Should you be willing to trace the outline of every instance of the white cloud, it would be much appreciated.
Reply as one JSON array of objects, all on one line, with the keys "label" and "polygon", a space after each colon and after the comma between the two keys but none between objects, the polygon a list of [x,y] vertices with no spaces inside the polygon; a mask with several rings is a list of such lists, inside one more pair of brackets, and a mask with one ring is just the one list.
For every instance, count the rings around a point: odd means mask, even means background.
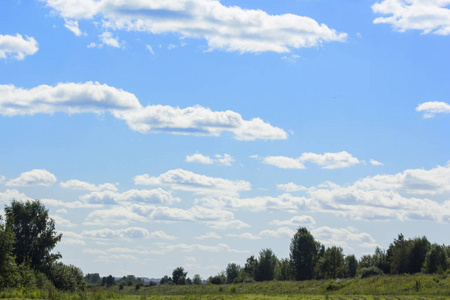
[{"label": "white cloud", "polygon": [[30,171],[22,173],[19,177],[8,181],[6,184],[8,186],[50,186],[54,184],[57,180],[55,175],[43,169],[35,169]]},{"label": "white cloud", "polygon": [[378,246],[376,242],[370,234],[366,233],[360,233],[344,228],[334,228],[325,226],[314,229],[311,230],[311,234],[319,241],[327,246],[340,246],[347,249],[351,249],[348,243],[351,242],[357,242],[358,245],[362,247],[374,248]]},{"label": "white cloud", "polygon": [[426,102],[419,105],[416,109],[416,111],[425,113],[424,116],[426,118],[431,118],[435,116],[435,114],[446,113],[450,113],[450,104],[443,102],[434,101],[432,102]]},{"label": "white cloud", "polygon": [[150,237],[153,238],[168,240],[176,240],[177,238],[178,237],[172,236],[171,236],[167,234],[163,231],[155,231],[150,234]]},{"label": "white cloud", "polygon": [[79,28],[78,21],[74,20],[67,20],[66,18],[65,23],[65,25],[64,26],[71,31],[77,36],[79,36],[86,35],[86,34],[82,32]]},{"label": "white cloud", "polygon": [[109,239],[126,238],[130,238],[134,239],[141,238],[146,239],[150,237],[150,233],[146,229],[138,227],[129,227],[131,228],[119,229],[115,230],[107,228],[95,230],[85,230],[81,233],[84,237],[95,238]]},{"label": "white cloud", "polygon": [[304,169],[306,168],[303,163],[298,160],[298,159],[281,156],[269,156],[264,158],[263,157],[263,162],[267,164],[275,166],[279,168],[288,169]]},{"label": "white cloud", "polygon": [[60,231],[60,229],[57,233],[59,234],[60,233],[63,235],[60,243],[62,244],[71,245],[85,245],[84,238],[84,236],[80,234],[74,232],[68,231]]},{"label": "white cloud", "polygon": [[31,200],[33,200],[31,198],[15,189],[6,189],[6,191],[4,192],[0,192],[0,204],[2,204],[9,205],[12,200],[22,201]]},{"label": "white cloud", "polygon": [[211,157],[198,153],[195,154],[186,156],[186,162],[191,162],[205,164],[211,164],[215,163],[226,166],[231,166],[232,162],[236,161],[235,160],[231,155],[225,153],[224,155],[218,154],[214,155],[215,158],[213,160]]},{"label": "white cloud", "polygon": [[307,188],[303,186],[294,184],[293,182],[289,182],[291,183],[283,184],[277,184],[277,188],[280,190],[287,192],[295,192],[300,191],[307,190]]},{"label": "white cloud", "polygon": [[147,190],[138,190],[134,189],[121,193],[114,192],[108,191],[94,192],[81,196],[80,199],[87,203],[94,204],[113,204],[136,203],[166,204],[172,204],[176,202],[180,202],[182,200],[177,197],[173,197],[171,193],[160,188],[155,189]]},{"label": "white cloud", "polygon": [[357,164],[362,163],[359,159],[353,156],[349,153],[345,151],[335,153],[326,153],[322,154],[308,153],[303,153],[300,157],[296,158],[292,158],[283,156],[268,156],[263,158],[263,162],[270,165],[285,169],[306,169],[304,163],[308,162],[322,166],[323,169],[330,169],[345,168],[353,166]]},{"label": "white cloud", "polygon": [[227,244],[223,244],[223,243],[213,246],[198,244],[183,244],[185,243],[172,245],[166,244],[162,244],[162,243],[159,245],[161,249],[159,250],[166,252],[196,252],[200,251],[209,252],[220,252],[243,253],[248,253],[248,251],[244,251],[233,249],[229,246]]},{"label": "white cloud", "polygon": [[311,227],[315,225],[316,223],[314,219],[310,216],[303,215],[301,216],[295,216],[288,220],[274,220],[269,223],[271,225],[282,226],[303,227]]},{"label": "white cloud", "polygon": [[11,57],[18,60],[23,60],[27,55],[31,55],[35,54],[38,50],[38,44],[34,38],[32,37],[25,36],[25,40],[20,34],[16,34],[16,36],[4,35],[0,34],[0,59],[4,59],[8,57]]},{"label": "white cloud", "polygon": [[81,190],[94,191],[100,192],[101,191],[110,191],[114,192],[117,191],[117,187],[114,184],[108,183],[97,185],[82,181],[78,180],[69,180],[65,182],[61,182],[60,185],[62,188],[69,189]]},{"label": "white cloud", "polygon": [[121,43],[120,43],[118,38],[113,36],[111,32],[103,32],[99,37],[103,45],[111,46],[112,47],[119,48],[121,47]]},{"label": "white cloud", "polygon": [[141,133],[165,133],[204,136],[219,136],[223,133],[230,133],[238,140],[249,141],[259,139],[287,139],[287,133],[281,129],[273,126],[258,118],[250,120],[243,120],[241,115],[232,111],[211,111],[211,109],[200,106],[195,106],[182,109],[169,106],[157,105],[142,106],[134,94],[96,82],[88,82],[84,83],[60,83],[55,86],[42,85],[31,89],[18,88],[13,85],[0,85],[0,114],[5,116],[32,115],[40,113],[51,114],[60,112],[69,114],[80,113],[92,113],[101,114],[109,112],[116,118],[126,121],[130,128]]},{"label": "white cloud", "polygon": [[370,163],[375,166],[383,166],[384,164],[380,162],[373,159],[370,159]]},{"label": "white cloud", "polygon": [[208,164],[213,164],[213,160],[208,156],[205,156],[199,153],[197,153],[190,156],[186,156],[186,162],[191,162],[189,163],[195,162],[193,163]]},{"label": "white cloud", "polygon": [[140,185],[162,185],[169,186],[175,190],[190,191],[197,194],[208,195],[212,194],[219,195],[236,195],[242,191],[247,191],[251,190],[251,185],[248,181],[238,180],[233,181],[221,178],[207,176],[180,169],[174,169],[176,170],[171,170],[157,177],[151,177],[147,174],[136,176],[134,179],[135,184]]},{"label": "white cloud", "polygon": [[420,30],[425,34],[432,33],[442,35],[450,35],[450,10],[447,5],[450,5],[450,0],[383,0],[383,1],[376,3],[372,6],[372,10],[376,13],[388,16],[384,17],[379,17],[374,20],[375,24],[385,23],[386,24],[392,24],[395,29],[401,32],[408,30]]},{"label": "white cloud", "polygon": [[58,215],[51,215],[50,218],[54,220],[57,227],[61,226],[62,227],[76,227],[76,224],[75,224],[64,218]]},{"label": "white cloud", "polygon": [[227,234],[227,237],[229,237],[243,239],[255,240],[260,239],[260,237],[252,234],[250,233],[244,233],[240,234]]},{"label": "white cloud", "polygon": [[111,255],[105,256],[103,255],[97,256],[96,261],[102,262],[105,263],[115,263],[118,261],[122,261],[126,260],[130,261],[136,261],[139,259],[135,256],[126,254],[120,254],[118,255]]},{"label": "white cloud", "polygon": [[262,237],[276,238],[285,237],[291,238],[294,236],[295,232],[295,231],[287,227],[282,227],[275,230],[267,230],[261,231],[259,235]]},{"label": "white cloud", "polygon": [[205,234],[197,237],[193,237],[196,239],[202,240],[205,239],[221,239],[221,235],[220,237],[217,233],[213,232],[209,232]]},{"label": "white cloud", "polygon": [[183,37],[206,39],[210,50],[220,50],[244,52],[289,52],[293,49],[320,45],[324,42],[337,41],[344,41],[348,35],[344,33],[338,33],[324,24],[320,24],[312,18],[291,14],[271,15],[261,10],[246,9],[236,6],[226,6],[215,0],[169,0],[163,1],[153,0],[147,1],[133,0],[125,2],[110,0],[97,1],[93,0],[47,0],[47,5],[63,18],[76,20],[81,19],[100,21],[104,27],[113,30],[121,30],[143,32],[148,32],[154,34],[175,33]]},{"label": "white cloud", "polygon": [[133,207],[127,206],[117,206],[107,210],[96,210],[92,212],[87,216],[86,221],[82,224],[87,225],[103,226],[107,225],[112,226],[128,225],[132,223],[143,222],[147,222],[148,218],[144,216],[138,211],[136,211]]},{"label": "white cloud", "polygon": [[146,47],[147,51],[148,51],[153,55],[155,55],[155,53],[151,45],[146,45]]}]

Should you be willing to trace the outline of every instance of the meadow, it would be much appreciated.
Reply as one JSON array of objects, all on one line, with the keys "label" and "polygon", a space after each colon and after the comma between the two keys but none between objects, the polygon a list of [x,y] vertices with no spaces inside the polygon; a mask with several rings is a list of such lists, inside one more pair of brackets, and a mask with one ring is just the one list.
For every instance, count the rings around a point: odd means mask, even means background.
[{"label": "meadow", "polygon": [[400,300],[413,299],[450,299],[450,276],[446,274],[436,275],[415,274],[413,275],[377,276],[363,279],[359,278],[330,280],[316,280],[296,282],[288,281],[275,281],[220,285],[187,285],[183,286],[169,285],[136,288],[131,286],[127,286],[120,290],[118,286],[107,287],[89,286],[85,292],[77,293],[59,292],[55,290],[49,291],[26,291],[22,290],[4,291],[0,293],[0,298],[13,299],[65,299],[69,300],[98,299],[124,299],[128,300],[161,299],[287,299],[303,299],[320,300],[324,299],[345,300],[381,300],[396,299]]}]

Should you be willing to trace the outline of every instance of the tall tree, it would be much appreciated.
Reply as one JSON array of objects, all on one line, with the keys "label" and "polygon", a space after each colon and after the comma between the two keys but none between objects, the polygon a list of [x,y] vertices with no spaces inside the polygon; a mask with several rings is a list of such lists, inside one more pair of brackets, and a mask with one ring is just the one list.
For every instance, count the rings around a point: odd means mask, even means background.
[{"label": "tall tree", "polygon": [[425,260],[423,268],[424,273],[431,273],[444,272],[449,268],[449,264],[447,255],[446,246],[442,245],[433,244],[427,254]]},{"label": "tall tree", "polygon": [[172,275],[172,279],[175,284],[178,284],[178,280],[182,277],[186,278],[188,272],[185,272],[183,267],[178,267],[174,269]]},{"label": "tall tree", "polygon": [[399,234],[397,239],[395,239],[393,243],[389,246],[388,252],[388,256],[390,264],[390,269],[391,273],[396,274],[401,274],[409,272],[409,258],[412,242],[404,238],[403,234]]},{"label": "tall tree", "polygon": [[51,264],[61,257],[60,253],[55,254],[51,253],[57,243],[61,240],[62,234],[57,234],[55,230],[55,224],[53,220],[49,218],[48,211],[40,201],[28,201],[24,203],[17,201],[13,201],[10,206],[6,206],[5,210],[7,226],[10,226],[15,235],[14,248],[14,252],[18,266],[24,262],[28,262],[32,268],[48,274],[50,270]]},{"label": "tall tree", "polygon": [[226,283],[232,283],[239,274],[241,270],[241,267],[238,265],[234,263],[229,263],[225,271],[226,275],[227,278]]},{"label": "tall tree", "polygon": [[14,286],[18,279],[18,270],[17,266],[15,262],[13,251],[14,239],[14,234],[10,227],[4,224],[0,215],[0,289]]},{"label": "tall tree", "polygon": [[258,281],[269,281],[274,279],[275,268],[277,264],[278,260],[277,258],[271,249],[264,249],[260,251],[260,252],[258,265],[256,269],[255,276],[255,280]]},{"label": "tall tree", "polygon": [[318,253],[321,247],[320,243],[316,242],[314,238],[310,232],[305,228],[303,227],[298,229],[291,241],[290,250],[290,259],[293,269],[296,280],[309,280],[313,278],[315,265]]},{"label": "tall tree", "polygon": [[408,266],[409,264],[409,273],[417,273],[421,272],[422,267],[425,261],[426,256],[431,246],[430,242],[429,242],[425,236],[421,237],[423,238],[415,238],[412,242],[412,246],[410,252]]},{"label": "tall tree", "polygon": [[356,276],[357,269],[358,263],[356,258],[355,255],[349,255],[345,257],[345,263],[346,273],[346,277],[348,277],[352,278]]},{"label": "tall tree", "polygon": [[324,278],[340,278],[344,276],[345,270],[344,263],[344,259],[343,248],[334,246],[325,250],[325,254],[323,258],[323,262],[321,266],[321,272]]}]

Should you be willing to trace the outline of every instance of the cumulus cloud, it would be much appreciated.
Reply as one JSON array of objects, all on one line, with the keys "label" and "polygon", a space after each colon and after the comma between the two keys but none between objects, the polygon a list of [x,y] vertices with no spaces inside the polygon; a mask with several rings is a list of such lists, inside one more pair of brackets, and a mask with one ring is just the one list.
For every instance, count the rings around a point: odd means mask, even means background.
[{"label": "cumulus cloud", "polygon": [[373,159],[370,159],[370,163],[375,166],[383,166],[384,164],[380,162]]},{"label": "cumulus cloud", "polygon": [[259,139],[267,140],[276,139],[287,139],[287,133],[281,129],[273,126],[258,118],[244,120],[240,114],[232,111],[216,111],[200,106],[195,106],[182,109],[177,107],[157,105],[142,106],[134,94],[97,82],[87,82],[85,83],[60,83],[55,86],[43,85],[29,89],[18,88],[13,85],[0,85],[0,114],[6,116],[63,113],[71,114],[80,113],[92,113],[101,114],[109,112],[116,118],[126,121],[130,128],[141,133],[164,133],[205,136],[219,136],[224,133],[230,133],[238,140],[249,141]]},{"label": "cumulus cloud", "polygon": [[198,153],[195,154],[186,156],[186,162],[194,163],[207,164],[211,164],[215,163],[221,165],[227,166],[231,166],[232,162],[236,161],[235,160],[231,155],[225,153],[224,155],[218,154],[214,155],[214,158]]},{"label": "cumulus cloud", "polygon": [[47,0],[47,5],[57,14],[66,19],[73,20],[84,19],[102,23],[103,27],[112,30],[120,30],[142,32],[155,34],[174,33],[184,38],[206,39],[210,50],[237,51],[241,53],[274,52],[281,53],[304,47],[312,47],[320,45],[324,42],[343,41],[348,37],[346,33],[339,33],[324,24],[320,24],[312,18],[291,14],[271,15],[262,10],[246,9],[236,6],[226,6],[215,0],[170,0],[162,1],[152,0],[144,2],[139,0],[133,0],[125,2],[110,0],[97,1],[93,0]]},{"label": "cumulus cloud", "polygon": [[450,104],[443,102],[434,101],[432,102],[426,102],[421,104],[417,106],[416,111],[420,112],[424,112],[424,118],[431,118],[435,116],[437,114],[441,114],[450,113]]},{"label": "cumulus cloud", "polygon": [[358,246],[363,247],[370,248],[374,248],[378,246],[378,245],[371,235],[367,233],[359,233],[354,230],[350,230],[349,228],[335,228],[324,226],[311,230],[311,234],[319,241],[327,246],[340,246],[346,249],[351,249],[349,242],[357,242]]},{"label": "cumulus cloud", "polygon": [[66,189],[83,190],[99,192],[102,191],[110,191],[115,192],[118,190],[117,189],[116,185],[110,183],[106,183],[98,185],[93,184],[86,182],[78,180],[67,180],[69,181],[59,183],[61,187]]},{"label": "cumulus cloud", "polygon": [[155,231],[150,234],[150,237],[153,238],[168,240],[176,240],[177,238],[178,237],[172,236],[171,236],[167,234],[163,231]]},{"label": "cumulus cloud", "polygon": [[303,186],[295,184],[296,183],[291,182],[290,183],[284,184],[277,184],[277,188],[280,190],[287,192],[295,192],[300,191],[307,190],[307,188]]},{"label": "cumulus cloud", "polygon": [[205,239],[221,239],[221,235],[220,237],[217,233],[213,232],[209,232],[205,234],[194,238],[197,239],[202,240]]},{"label": "cumulus cloud", "polygon": [[85,245],[84,238],[85,237],[81,234],[69,231],[60,231],[59,229],[58,234],[61,233],[62,235],[61,244],[72,245]]},{"label": "cumulus cloud", "polygon": [[450,5],[450,0],[383,0],[383,1],[376,3],[372,6],[372,10],[377,13],[387,16],[383,17],[379,17],[374,20],[375,24],[385,23],[386,24],[391,24],[397,30],[401,32],[408,30],[420,30],[425,34],[432,33],[440,35],[450,35],[450,10],[448,6]]},{"label": "cumulus cloud", "polygon": [[237,238],[242,239],[255,240],[260,239],[260,237],[256,235],[254,235],[250,233],[243,233],[241,234],[227,234],[227,237]]},{"label": "cumulus cloud", "polygon": [[304,215],[300,216],[295,216],[288,220],[274,220],[269,223],[271,225],[281,226],[304,227],[311,227],[315,225],[316,223],[314,219],[310,216]]},{"label": "cumulus cloud", "polygon": [[300,157],[296,158],[292,158],[283,156],[268,156],[263,158],[263,163],[271,165],[285,169],[304,169],[306,168],[304,164],[308,162],[319,165],[324,169],[332,169],[345,168],[353,166],[363,162],[346,151],[335,153],[326,153],[322,154],[310,153],[303,153]]},{"label": "cumulus cloud", "polygon": [[134,189],[121,193],[109,191],[94,192],[81,196],[80,199],[87,203],[92,204],[111,204],[139,203],[162,204],[171,204],[182,201],[181,199],[173,196],[171,192],[166,191],[160,188],[155,189],[147,190],[138,190]]},{"label": "cumulus cloud", "polygon": [[12,200],[22,201],[31,200],[33,200],[31,198],[15,189],[8,189],[4,192],[0,192],[0,204],[2,204],[9,205]]},{"label": "cumulus cloud", "polygon": [[248,253],[248,251],[237,250],[232,248],[226,244],[222,243],[214,246],[198,244],[177,244],[173,245],[160,243],[159,246],[161,251],[166,252],[196,252],[200,251],[209,252],[220,252],[243,253]]},{"label": "cumulus cloud", "polygon": [[275,230],[265,230],[260,232],[260,236],[263,237],[276,238],[285,237],[292,238],[295,233],[295,231],[287,227],[282,227]]},{"label": "cumulus cloud", "polygon": [[85,230],[81,233],[84,237],[95,238],[108,239],[125,238],[129,238],[136,239],[141,238],[146,239],[150,237],[149,231],[143,228],[137,227],[129,227],[131,228],[119,229],[115,230],[107,228],[95,230]]},{"label": "cumulus cloud", "polygon": [[44,169],[35,169],[30,171],[22,173],[19,177],[8,181],[6,184],[8,186],[50,186],[54,184],[57,180],[55,175],[51,173]]},{"label": "cumulus cloud", "polygon": [[229,180],[221,178],[205,176],[181,169],[175,169],[167,172],[156,177],[152,177],[147,174],[137,176],[133,179],[136,185],[163,185],[168,186],[175,190],[188,191],[203,195],[236,195],[242,191],[247,191],[251,190],[251,185],[249,182],[241,180]]},{"label": "cumulus cloud", "polygon": [[118,38],[113,36],[111,32],[103,32],[99,37],[102,43],[102,45],[105,45],[117,48],[119,48],[121,47],[121,43],[120,43]]},{"label": "cumulus cloud", "polygon": [[65,23],[65,25],[64,26],[71,31],[77,36],[79,36],[86,35],[86,34],[82,32],[79,28],[78,21],[74,20],[67,20],[66,18]]},{"label": "cumulus cloud", "polygon": [[31,55],[35,54],[38,50],[38,44],[34,38],[32,37],[25,36],[25,39],[21,34],[16,34],[16,36],[4,35],[0,34],[0,59],[5,59],[9,57],[19,60],[23,60],[27,55]]},{"label": "cumulus cloud", "polygon": [[51,215],[50,218],[54,220],[57,227],[61,226],[62,227],[76,227],[76,224],[75,224],[64,218],[58,215]]}]

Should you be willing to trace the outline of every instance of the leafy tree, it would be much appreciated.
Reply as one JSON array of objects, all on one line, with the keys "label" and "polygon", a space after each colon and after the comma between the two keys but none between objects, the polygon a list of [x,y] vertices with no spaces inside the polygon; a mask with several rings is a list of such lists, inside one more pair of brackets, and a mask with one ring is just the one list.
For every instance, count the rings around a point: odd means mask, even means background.
[{"label": "leafy tree", "polygon": [[106,277],[106,286],[109,287],[115,285],[115,279],[112,275],[108,275],[110,276]]},{"label": "leafy tree", "polygon": [[185,272],[183,267],[178,267],[174,269],[172,273],[172,279],[175,284],[178,284],[178,280],[182,277],[184,277],[186,278],[188,272]]},{"label": "leafy tree", "polygon": [[258,281],[269,281],[274,279],[275,268],[277,264],[278,260],[277,258],[271,249],[264,249],[260,251],[258,263],[255,274],[255,280]]},{"label": "leafy tree", "polygon": [[314,274],[315,263],[316,263],[321,246],[320,243],[316,242],[314,238],[311,234],[306,228],[303,227],[298,229],[291,241],[290,250],[290,258],[291,264],[293,268],[294,274],[296,280],[309,280],[313,278]]},{"label": "leafy tree", "polygon": [[52,263],[48,277],[54,284],[56,288],[67,291],[74,292],[80,291],[85,289],[86,285],[84,280],[82,271],[78,267],[71,265],[64,265],[62,262]]},{"label": "leafy tree", "polygon": [[343,248],[334,246],[325,250],[324,256],[321,260],[320,269],[321,277],[326,278],[334,278],[343,277],[345,272],[344,261]]},{"label": "leafy tree", "polygon": [[225,274],[222,272],[215,276],[211,276],[208,278],[208,282],[211,284],[219,285],[220,284],[225,284],[227,279]]},{"label": "leafy tree", "polygon": [[448,263],[448,259],[447,254],[446,247],[442,245],[433,244],[427,254],[425,258],[424,266],[423,267],[423,271],[430,274],[432,273],[445,272],[449,266]]},{"label": "leafy tree", "polygon": [[365,278],[373,276],[383,275],[384,274],[383,271],[378,268],[374,266],[370,266],[372,267],[364,268],[363,267],[361,274],[361,278]]},{"label": "leafy tree", "polygon": [[409,257],[412,245],[411,241],[404,238],[403,234],[399,234],[397,239],[395,239],[393,243],[389,245],[388,253],[388,257],[390,265],[390,269],[391,273],[396,274],[401,274],[409,272]]},{"label": "leafy tree", "polygon": [[374,255],[372,256],[372,260],[373,266],[375,266],[381,270],[386,274],[388,274],[390,271],[390,265],[388,259],[387,252],[378,247],[377,246]]},{"label": "leafy tree", "polygon": [[243,277],[249,277],[254,279],[256,270],[258,266],[258,261],[253,255],[248,258],[247,259],[243,269],[244,272]]},{"label": "leafy tree", "polygon": [[345,269],[346,269],[345,273],[346,277],[348,277],[352,278],[356,276],[358,262],[355,256],[354,255],[350,255],[345,257]]},{"label": "leafy tree", "polygon": [[193,278],[193,282],[195,285],[199,285],[202,284],[202,279],[200,275],[199,274],[195,274]]},{"label": "leafy tree", "polygon": [[52,263],[61,257],[60,253],[54,254],[50,253],[56,245],[61,239],[62,234],[56,234],[54,221],[49,218],[48,211],[39,201],[28,201],[24,203],[14,200],[11,204],[5,208],[7,226],[10,226],[15,235],[14,246],[14,253],[16,261],[18,265],[24,262],[29,262],[31,268],[41,271],[48,275]]},{"label": "leafy tree", "polygon": [[275,270],[275,279],[280,281],[284,281],[291,280],[293,277],[293,272],[291,266],[290,260],[288,259],[280,259],[278,263]]},{"label": "leafy tree", "polygon": [[169,284],[173,284],[173,282],[172,278],[166,275],[162,277],[160,281],[160,285]]},{"label": "leafy tree", "polygon": [[3,223],[0,216],[0,289],[15,286],[17,281],[19,280],[18,275],[19,277],[17,266],[15,262],[15,258],[13,253],[14,237],[14,233],[10,227]]},{"label": "leafy tree", "polygon": [[361,269],[364,268],[368,268],[374,266],[374,259],[372,255],[364,255],[360,258],[359,262],[359,266]]},{"label": "leafy tree", "polygon": [[99,274],[100,273],[88,273],[84,278],[87,283],[94,284],[101,284],[101,278]]},{"label": "leafy tree", "polygon": [[426,256],[431,247],[430,243],[425,236],[421,238],[416,238],[412,241],[412,245],[409,256],[408,269],[409,273],[417,273],[421,272],[422,267],[425,261]]},{"label": "leafy tree", "polygon": [[234,281],[238,276],[241,270],[241,267],[238,265],[234,263],[229,263],[225,271],[226,275],[227,278],[226,283],[233,283]]}]

